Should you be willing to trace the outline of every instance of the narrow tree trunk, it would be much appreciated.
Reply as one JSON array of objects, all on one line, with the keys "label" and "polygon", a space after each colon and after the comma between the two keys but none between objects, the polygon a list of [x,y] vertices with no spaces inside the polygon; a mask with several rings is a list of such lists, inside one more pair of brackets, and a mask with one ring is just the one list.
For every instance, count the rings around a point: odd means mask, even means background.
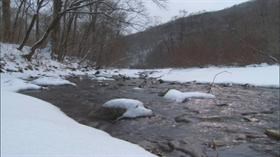
[{"label": "narrow tree trunk", "polygon": [[11,31],[11,19],[10,4],[10,0],[2,0],[2,8],[3,6],[2,10],[3,28],[3,36],[4,42],[8,42],[10,41]]},{"label": "narrow tree trunk", "polygon": [[[96,24],[97,14],[93,14],[95,15],[92,15],[91,21],[89,25],[85,31],[79,46],[78,55],[81,56],[88,48],[85,47],[84,44],[88,39],[90,34],[90,32],[94,33],[95,31]],[[94,11],[95,12],[97,12],[97,5]],[[92,13],[92,8],[91,11]],[[94,37],[94,34],[92,34],[93,35]]]},{"label": "narrow tree trunk", "polygon": [[19,50],[23,50],[22,49],[26,43],[29,37],[35,22],[38,17],[38,15],[36,14],[34,15],[33,16],[33,17],[28,29],[23,40],[20,45],[17,49]]},{"label": "narrow tree trunk", "polygon": [[[59,45],[57,52],[58,50],[58,55],[57,53],[58,57],[57,55],[59,61],[62,61],[62,58],[64,49],[64,45],[63,43],[65,39],[67,28],[67,22],[69,17],[70,19],[71,15],[72,14],[68,15],[70,14],[65,14],[63,17],[62,29],[61,33],[62,31],[59,42],[60,47]],[[66,8],[68,4],[68,0],[65,0],[64,3],[63,9],[64,8]]]},{"label": "narrow tree trunk", "polygon": [[102,63],[102,57],[103,49],[104,47],[102,46],[104,46],[102,42],[100,45],[100,47],[97,58],[96,63],[97,67],[101,67]]},{"label": "narrow tree trunk", "polygon": [[[21,15],[21,19],[23,19],[25,14],[24,15],[26,8],[26,0],[22,1],[24,2],[22,11]],[[20,40],[21,35],[22,31],[22,29],[19,29],[16,42],[18,43]],[[23,25],[23,22],[21,21],[20,25]]]},{"label": "narrow tree trunk", "polygon": [[16,34],[17,30],[16,32],[18,18],[21,11],[21,9],[23,5],[25,2],[25,0],[21,0],[20,4],[17,10],[15,19],[13,25],[13,40],[15,40]]},{"label": "narrow tree trunk", "polygon": [[62,50],[62,54],[60,59],[63,60],[66,55],[67,51],[67,45],[69,37],[69,36],[71,29],[74,18],[74,15],[72,15],[69,20],[67,29],[66,30],[65,38],[64,39],[62,45],[63,49]]},{"label": "narrow tree trunk", "polygon": [[39,17],[39,12],[41,8],[42,4],[44,0],[37,0],[37,6],[38,4],[36,12],[33,16],[30,24],[28,28],[24,38],[22,42],[18,48],[16,49],[21,50],[22,50],[22,49],[26,43],[29,37],[33,27],[36,21]]},{"label": "narrow tree trunk", "polygon": [[[51,42],[52,54],[52,58],[55,54],[58,55],[59,48],[60,32],[60,21],[56,21],[58,22],[53,26],[53,29],[51,33]],[[61,10],[62,6],[62,1],[60,0],[53,0],[53,17],[55,20],[58,16],[62,16],[58,14]]]},{"label": "narrow tree trunk", "polygon": [[2,6],[0,6],[0,10],[1,8],[0,13],[0,24],[1,22],[0,29],[0,41],[3,41],[3,32],[2,29],[3,31],[3,27],[2,23],[3,25],[2,16],[3,18],[2,13],[3,13],[2,10]]},{"label": "narrow tree trunk", "polygon": [[71,47],[71,48],[73,51],[74,53],[75,51],[78,52],[76,51],[77,45],[76,47],[77,43],[76,41],[77,41],[76,37],[77,39],[77,24],[78,14],[75,14],[74,16],[73,27],[72,33],[73,31],[71,38],[71,45],[70,43]]},{"label": "narrow tree trunk", "polygon": [[40,47],[41,44],[45,41],[52,30],[60,20],[60,19],[62,15],[57,16],[55,19],[53,19],[47,29],[43,35],[37,42],[33,44],[31,48],[31,52],[28,54],[23,56],[29,61],[31,61],[32,57],[34,54],[36,49]]},{"label": "narrow tree trunk", "polygon": [[39,40],[40,36],[40,28],[39,27],[40,21],[39,14],[36,20],[36,27],[35,25],[36,30],[35,31],[35,35],[36,41]]},{"label": "narrow tree trunk", "polygon": [[79,44],[78,51],[78,56],[81,57],[84,51],[85,43],[88,39],[90,33],[88,32],[90,31],[93,24],[91,21],[90,23],[83,33],[84,34],[80,37],[82,38]]},{"label": "narrow tree trunk", "polygon": [[[36,41],[39,40],[40,36],[40,30],[39,26],[40,22],[40,16],[38,11],[38,16],[36,20],[35,31],[35,35]],[[39,0],[38,2],[37,0],[37,6],[41,5],[40,4]]]}]

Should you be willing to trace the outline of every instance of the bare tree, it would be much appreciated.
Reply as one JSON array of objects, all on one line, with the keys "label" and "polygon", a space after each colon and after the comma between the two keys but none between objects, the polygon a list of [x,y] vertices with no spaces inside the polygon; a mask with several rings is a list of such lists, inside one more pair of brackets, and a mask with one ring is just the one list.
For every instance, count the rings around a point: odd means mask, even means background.
[{"label": "bare tree", "polygon": [[[33,44],[31,48],[31,52],[29,54],[25,55],[26,59],[30,61],[35,52],[36,49],[39,48],[42,43],[46,40],[48,36],[51,32],[54,28],[55,29],[60,21],[61,17],[67,13],[76,9],[82,8],[86,6],[91,5],[100,1],[93,1],[93,2],[82,0],[75,0],[77,1],[72,1],[72,3],[67,8],[63,8],[63,10],[58,12],[55,12],[55,16],[53,16],[53,18],[44,34],[43,35],[38,41]],[[53,38],[52,38],[52,40],[57,40]]]},{"label": "bare tree", "polygon": [[37,0],[37,7],[36,11],[33,16],[30,24],[23,40],[18,48],[16,49],[21,50],[22,50],[22,49],[26,43],[30,35],[32,29],[36,21],[39,17],[39,12],[43,5],[44,0]]},{"label": "bare tree", "polygon": [[[108,19],[106,22],[108,26],[113,22],[116,21],[115,14],[122,14],[122,12],[127,12],[141,14],[142,9],[138,10],[135,6],[129,4],[128,0],[120,0],[115,1],[107,0],[74,0],[67,6],[62,7],[61,0],[53,2],[54,8],[53,17],[46,30],[40,39],[33,44],[31,48],[31,52],[29,54],[25,55],[26,59],[30,61],[35,52],[36,49],[41,46],[48,37],[51,32],[51,42],[53,54],[59,54],[58,51],[59,43],[62,43],[60,39],[61,32],[60,29],[60,22],[61,18],[67,14],[90,15],[93,17],[91,21],[92,25],[90,32],[95,32],[94,27],[95,29],[95,23],[97,15],[103,17],[100,19]],[[98,8],[94,8],[91,10],[85,10],[84,8],[88,6],[90,7],[93,6],[98,6]],[[131,24],[123,19],[117,19],[118,22],[119,20],[126,25]],[[74,21],[74,30],[78,29],[76,26],[77,22],[76,15]],[[119,3],[123,1],[123,4],[127,3],[128,5],[124,8],[121,3]],[[105,44],[103,44],[99,49],[103,51]],[[86,54],[91,50],[87,48],[84,50]],[[108,37],[104,36],[105,40],[101,40],[102,42],[106,42]],[[78,33],[74,31],[73,34]],[[161,0],[156,1],[161,2]],[[93,39],[95,38],[90,38]]]},{"label": "bare tree", "polygon": [[[29,12],[32,8],[33,2],[33,0],[27,0],[23,1],[23,6],[21,14],[20,20],[17,25],[21,28],[18,28],[18,33],[16,42],[19,42],[22,37],[22,33],[25,31],[26,33],[28,29],[28,23],[30,15]],[[16,33],[15,31],[14,33]]]},{"label": "bare tree", "polygon": [[17,23],[18,21],[19,15],[23,6],[25,6],[22,4],[24,4],[26,0],[20,0],[20,3],[17,10],[13,25],[13,30],[12,28],[13,32],[13,37],[15,37]]}]

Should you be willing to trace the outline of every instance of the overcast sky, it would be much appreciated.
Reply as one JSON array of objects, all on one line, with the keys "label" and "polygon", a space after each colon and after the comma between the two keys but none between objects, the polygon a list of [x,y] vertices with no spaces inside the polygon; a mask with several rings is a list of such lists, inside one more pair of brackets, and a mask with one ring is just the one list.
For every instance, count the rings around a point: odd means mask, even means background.
[{"label": "overcast sky", "polygon": [[188,13],[192,13],[205,10],[206,11],[211,11],[220,10],[229,7],[233,6],[233,5],[248,1],[249,0],[168,0],[168,2],[166,5],[166,9],[161,9],[151,2],[151,0],[146,0],[147,10],[151,17],[153,17],[155,23],[161,23],[169,21],[173,16],[179,15],[179,10],[184,10],[188,12]]}]

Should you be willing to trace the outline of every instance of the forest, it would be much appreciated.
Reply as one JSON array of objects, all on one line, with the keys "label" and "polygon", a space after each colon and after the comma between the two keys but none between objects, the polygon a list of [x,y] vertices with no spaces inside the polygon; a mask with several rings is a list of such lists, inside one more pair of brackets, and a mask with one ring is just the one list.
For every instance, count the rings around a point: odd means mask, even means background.
[{"label": "forest", "polygon": [[[143,29],[143,25],[147,22],[147,16],[145,12],[145,8],[142,1],[136,0],[120,0],[116,1],[108,0],[23,0],[4,0],[1,4],[1,24],[0,41],[8,43],[14,43],[19,44],[18,50],[22,50],[23,46],[31,46],[30,53],[25,56],[26,60],[31,60],[37,48],[50,47],[53,57],[62,62],[66,56],[74,56],[82,58],[81,63],[84,60],[89,60],[93,62],[98,66],[101,66],[101,60],[109,55],[114,56],[114,49],[121,46],[119,40],[132,29]],[[154,3],[160,7],[167,1],[164,0],[153,0]]]},{"label": "forest", "polygon": [[[259,0],[251,1],[218,11],[214,12],[185,13],[183,17],[177,16],[167,23],[148,27],[149,19],[142,1],[137,0],[129,1],[66,1],[57,1],[43,0],[39,1],[29,0],[15,0],[9,8],[9,0],[4,0],[1,20],[3,21],[1,25],[0,40],[4,42],[10,42],[19,44],[19,51],[26,45],[31,46],[31,53],[25,57],[30,61],[37,48],[49,46],[53,54],[59,61],[63,61],[66,56],[74,56],[82,58],[81,63],[85,60],[89,60],[97,67],[128,67],[141,68],[178,67],[206,66],[211,65],[243,65],[266,62],[272,64],[278,62],[280,58],[279,47],[279,1],[275,0]],[[160,7],[164,7],[167,1],[153,0]],[[162,60],[156,60],[160,56]]]},{"label": "forest", "polygon": [[[180,16],[167,23],[152,27],[144,31],[124,37],[122,41],[124,46],[118,52],[127,58],[118,63],[119,66],[152,68],[177,67],[191,67],[195,66],[202,67],[212,65],[216,65],[239,66],[266,62],[271,64],[278,63],[280,58],[280,48],[279,27],[280,23],[279,12],[279,0],[254,0],[233,6],[219,11],[209,12],[188,13],[180,17]],[[158,60],[159,56],[162,59]]]}]

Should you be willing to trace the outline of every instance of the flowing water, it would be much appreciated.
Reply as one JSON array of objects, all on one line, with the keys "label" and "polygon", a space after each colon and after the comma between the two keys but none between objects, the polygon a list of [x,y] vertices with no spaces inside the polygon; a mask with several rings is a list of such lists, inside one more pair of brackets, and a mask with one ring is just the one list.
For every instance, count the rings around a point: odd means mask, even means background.
[{"label": "flowing water", "polygon": [[[174,157],[207,157],[280,157],[280,142],[275,139],[269,137],[264,133],[266,129],[279,129],[280,122],[279,89],[255,87],[236,85],[217,85],[213,87],[212,92],[216,97],[216,99],[191,99],[183,103],[176,103],[166,100],[159,95],[168,89],[177,89],[183,91],[196,91],[207,92],[209,84],[187,83],[161,82],[153,80],[148,80],[134,79],[114,81],[98,81],[87,78],[72,78],[71,81],[75,82],[78,86],[51,86],[46,90],[34,90],[22,91],[22,93],[36,97],[47,101],[57,106],[70,117],[83,124],[104,130],[113,136],[139,145],[151,152],[159,156]],[[112,98],[128,98],[137,99],[144,102],[145,106],[153,110],[155,116],[133,119],[127,119],[115,120],[116,117],[100,113],[101,105]],[[139,85],[143,87],[142,89],[133,89]]]}]

